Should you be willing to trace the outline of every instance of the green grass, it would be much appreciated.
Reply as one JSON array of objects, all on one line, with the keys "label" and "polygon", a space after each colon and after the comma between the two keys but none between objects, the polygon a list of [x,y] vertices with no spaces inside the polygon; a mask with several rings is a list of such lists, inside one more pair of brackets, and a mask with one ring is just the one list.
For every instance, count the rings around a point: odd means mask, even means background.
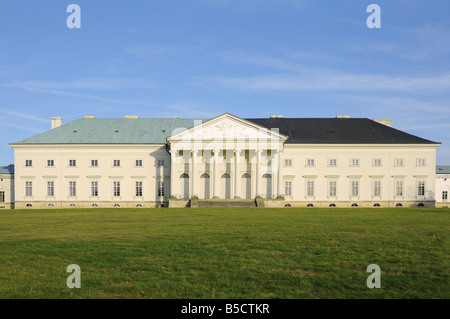
[{"label": "green grass", "polygon": [[[0,210],[0,298],[450,298],[448,249],[449,209],[281,209],[209,208],[205,209],[85,209],[63,210]],[[66,269],[69,264],[78,264],[81,268],[81,289],[69,289],[66,285],[67,274]],[[368,289],[366,267],[373,262],[381,267],[381,289]]]}]

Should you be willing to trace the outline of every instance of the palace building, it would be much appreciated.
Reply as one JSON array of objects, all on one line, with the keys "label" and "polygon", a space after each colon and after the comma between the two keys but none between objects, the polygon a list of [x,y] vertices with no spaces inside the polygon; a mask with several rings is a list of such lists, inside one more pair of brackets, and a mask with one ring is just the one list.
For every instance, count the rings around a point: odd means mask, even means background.
[{"label": "palace building", "polygon": [[450,207],[450,202],[449,198],[450,190],[450,166],[437,166],[436,171],[436,207],[441,207],[446,208]]},{"label": "palace building", "polygon": [[21,141],[11,144],[15,155],[14,184],[15,208],[126,207],[201,207],[222,206],[275,207],[435,207],[435,193],[436,150],[440,143],[418,137],[391,127],[391,120],[374,120],[344,116],[333,118],[285,118],[279,115],[268,118],[245,119],[226,113],[211,119],[155,118],[140,118],[131,115],[121,119],[106,119],[87,116],[63,125],[60,117],[52,118],[52,129]]}]

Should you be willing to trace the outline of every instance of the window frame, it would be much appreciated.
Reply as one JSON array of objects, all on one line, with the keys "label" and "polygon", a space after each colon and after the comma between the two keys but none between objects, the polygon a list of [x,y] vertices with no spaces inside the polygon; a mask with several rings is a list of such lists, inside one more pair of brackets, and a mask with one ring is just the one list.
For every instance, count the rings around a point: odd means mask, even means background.
[{"label": "window frame", "polygon": [[55,195],[55,183],[52,179],[51,181],[47,181],[47,197],[54,197]]},{"label": "window frame", "polygon": [[69,181],[69,197],[76,197],[77,195],[77,182],[75,181]]},{"label": "window frame", "polygon": [[143,197],[143,181],[136,181],[135,184],[135,197]]},{"label": "window frame", "polygon": [[293,185],[292,180],[285,180],[284,183],[284,195],[287,196],[291,197],[292,195]]}]

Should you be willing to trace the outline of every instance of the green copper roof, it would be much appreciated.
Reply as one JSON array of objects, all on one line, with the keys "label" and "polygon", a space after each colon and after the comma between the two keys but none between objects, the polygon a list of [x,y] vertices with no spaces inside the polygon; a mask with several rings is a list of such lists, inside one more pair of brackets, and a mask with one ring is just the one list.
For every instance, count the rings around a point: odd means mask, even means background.
[{"label": "green copper roof", "polygon": [[10,145],[45,144],[165,144],[167,137],[174,134],[191,127],[199,121],[204,122],[206,119],[190,119],[168,118],[159,119],[155,118],[135,119],[84,119],[79,119],[56,128],[12,144]]},{"label": "green copper roof", "polygon": [[436,169],[436,174],[450,174],[450,166],[437,166]]}]

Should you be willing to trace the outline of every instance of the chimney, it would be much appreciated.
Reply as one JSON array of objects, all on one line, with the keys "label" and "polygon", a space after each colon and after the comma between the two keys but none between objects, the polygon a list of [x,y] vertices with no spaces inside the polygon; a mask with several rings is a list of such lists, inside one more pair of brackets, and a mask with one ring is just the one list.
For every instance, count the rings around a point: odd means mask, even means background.
[{"label": "chimney", "polygon": [[125,117],[123,118],[128,119],[138,119],[138,116],[136,115],[125,115]]},{"label": "chimney", "polygon": [[95,116],[85,116],[82,118],[87,119],[95,119]]},{"label": "chimney", "polygon": [[62,124],[62,117],[52,117],[51,120],[51,128],[54,129],[60,127]]},{"label": "chimney", "polygon": [[173,116],[174,119],[179,119],[179,116]]},{"label": "chimney", "polygon": [[339,119],[346,118],[346,119],[349,118],[351,117],[348,115],[339,115],[335,117]]},{"label": "chimney", "polygon": [[285,116],[281,115],[271,115],[270,118],[282,118]]},{"label": "chimney", "polygon": [[372,120],[374,121],[387,126],[390,127],[391,127],[391,124],[392,120],[390,119],[376,119]]}]

